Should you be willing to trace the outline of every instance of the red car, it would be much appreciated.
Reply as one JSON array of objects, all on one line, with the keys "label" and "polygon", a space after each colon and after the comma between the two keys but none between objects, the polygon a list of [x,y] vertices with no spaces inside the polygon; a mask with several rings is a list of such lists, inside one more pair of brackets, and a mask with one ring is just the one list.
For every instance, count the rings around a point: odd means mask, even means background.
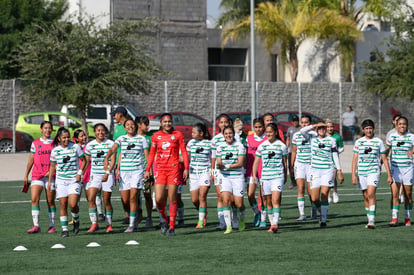
[{"label": "red car", "polygon": [[[274,117],[274,120],[277,124],[280,129],[286,134],[287,131],[290,126],[292,126],[292,119],[295,114],[300,119],[298,111],[284,111],[282,112],[277,112],[273,113]],[[312,124],[320,121],[324,121],[324,119],[322,119],[310,113],[306,112],[302,112],[302,115],[306,115],[310,116]],[[340,128],[339,124],[334,123],[334,130],[339,133]]]},{"label": "red car", "polygon": [[[10,129],[0,128],[0,152],[12,152],[13,144],[13,131]],[[31,136],[27,134],[22,132],[16,131],[16,151],[30,151],[30,147],[33,140]]]},{"label": "red car", "polygon": [[[206,125],[211,135],[213,131],[213,127],[212,123],[201,117],[195,114],[186,112],[168,112],[172,115],[173,119],[173,124],[174,128],[182,133],[184,137],[184,141],[187,143],[188,141],[192,139],[192,130],[193,126],[197,123],[202,123]],[[148,115],[148,119],[153,120],[159,120],[162,114],[163,113],[157,113],[159,114],[154,114]]]}]

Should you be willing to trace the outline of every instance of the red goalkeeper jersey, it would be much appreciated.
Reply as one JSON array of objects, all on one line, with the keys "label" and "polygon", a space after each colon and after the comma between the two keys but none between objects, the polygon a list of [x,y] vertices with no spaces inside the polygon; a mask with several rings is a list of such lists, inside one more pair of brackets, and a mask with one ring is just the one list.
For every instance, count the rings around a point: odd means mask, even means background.
[{"label": "red goalkeeper jersey", "polygon": [[178,169],[179,159],[179,153],[181,149],[181,152],[185,169],[188,170],[189,168],[189,161],[182,133],[178,131],[174,130],[170,133],[165,133],[162,131],[157,132],[153,135],[152,140],[150,152],[147,164],[146,171],[149,171],[154,161],[155,156],[156,154],[155,164],[156,162],[156,169],[159,171],[164,170],[170,170],[176,168]]}]

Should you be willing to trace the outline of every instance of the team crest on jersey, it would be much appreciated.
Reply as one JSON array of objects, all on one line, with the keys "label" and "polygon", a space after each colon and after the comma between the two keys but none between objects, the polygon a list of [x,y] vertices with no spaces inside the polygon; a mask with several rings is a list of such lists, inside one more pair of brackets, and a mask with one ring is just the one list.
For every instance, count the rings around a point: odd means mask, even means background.
[{"label": "team crest on jersey", "polygon": [[175,140],[175,136],[173,134],[171,137],[171,140]]},{"label": "team crest on jersey", "polygon": [[40,149],[42,146],[43,145],[38,145],[38,149]]}]

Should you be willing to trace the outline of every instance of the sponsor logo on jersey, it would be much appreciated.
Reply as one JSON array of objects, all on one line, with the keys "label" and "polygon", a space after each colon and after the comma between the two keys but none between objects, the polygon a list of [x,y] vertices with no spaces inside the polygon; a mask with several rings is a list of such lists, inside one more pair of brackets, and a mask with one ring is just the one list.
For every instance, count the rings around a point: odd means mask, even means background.
[{"label": "sponsor logo on jersey", "polygon": [[171,144],[170,142],[163,142],[162,147],[163,150],[165,150],[172,145]]}]

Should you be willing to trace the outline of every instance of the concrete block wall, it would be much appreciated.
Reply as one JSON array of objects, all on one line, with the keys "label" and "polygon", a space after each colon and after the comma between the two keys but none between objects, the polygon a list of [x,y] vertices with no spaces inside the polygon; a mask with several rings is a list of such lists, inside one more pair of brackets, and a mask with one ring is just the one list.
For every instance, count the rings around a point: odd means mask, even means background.
[{"label": "concrete block wall", "polygon": [[[378,126],[379,118],[383,121],[381,130],[383,137],[390,128],[392,116],[390,111],[392,107],[402,112],[413,125],[414,121],[414,103],[403,100],[391,100],[381,101],[381,108],[379,108],[379,98],[365,93],[362,86],[357,83],[342,83],[341,89],[339,83],[301,83],[299,88],[299,83],[260,82],[258,86],[259,96],[259,113],[286,111],[299,111],[299,102],[301,102],[301,110],[312,113],[324,119],[329,118],[339,124],[341,116],[347,106],[352,105],[359,119],[359,124],[365,119],[372,119]],[[243,112],[251,110],[250,83],[244,82],[217,82],[216,112],[214,115],[214,81],[168,81],[166,87],[164,81],[151,82],[151,92],[146,95],[128,95],[125,99],[126,104],[134,108],[139,114],[144,115],[169,111],[189,112],[198,114],[211,122],[218,113],[232,112]],[[0,95],[3,100],[0,105],[3,111],[0,115],[0,127],[13,128],[12,80],[0,81]],[[24,88],[16,81],[16,120],[18,114],[35,111],[60,110],[58,106],[50,104],[36,105],[27,103]]]}]

